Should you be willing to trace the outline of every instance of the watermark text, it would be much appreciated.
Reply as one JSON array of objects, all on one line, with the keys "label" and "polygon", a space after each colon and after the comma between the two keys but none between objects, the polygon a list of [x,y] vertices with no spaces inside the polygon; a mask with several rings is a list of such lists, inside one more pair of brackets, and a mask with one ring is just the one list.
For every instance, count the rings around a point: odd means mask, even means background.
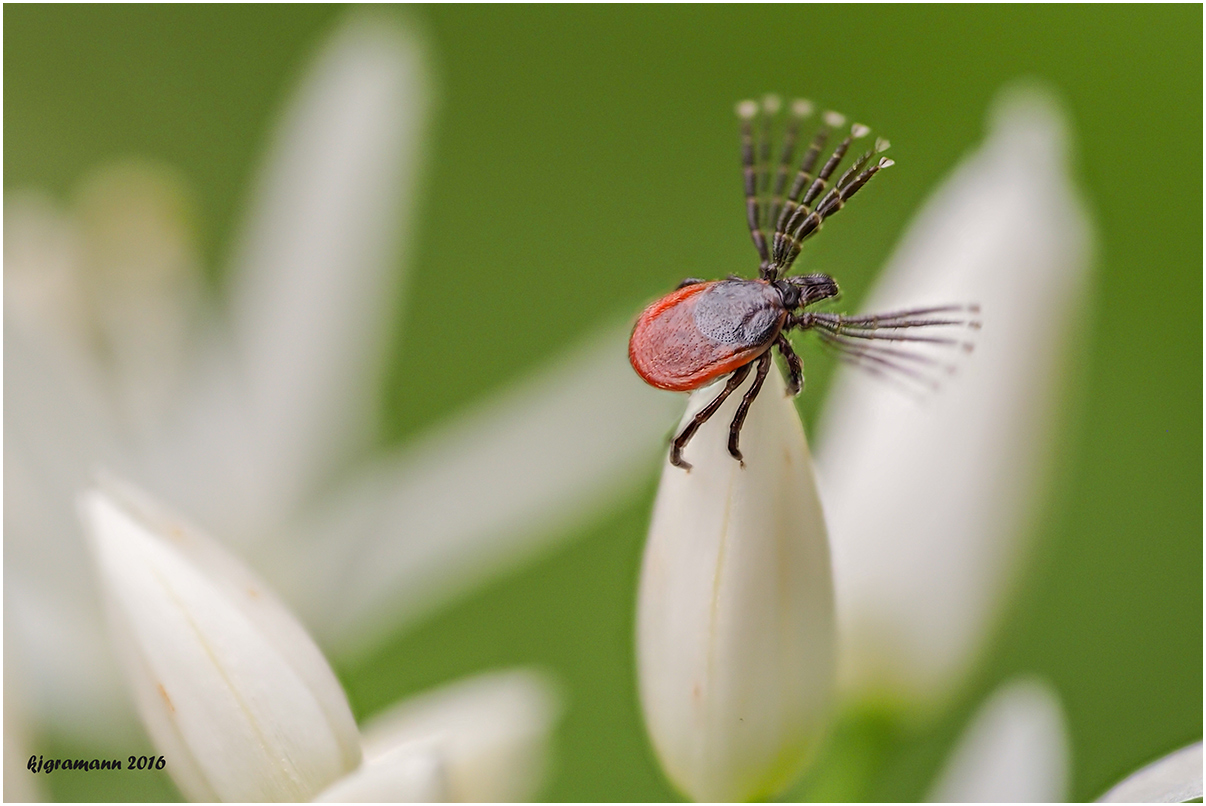
[{"label": "watermark text", "polygon": [[[27,768],[34,773],[49,773],[61,771],[123,770],[123,763],[121,759],[45,759],[40,755],[31,755],[27,763]],[[163,770],[167,764],[164,756],[127,756],[126,770]]]}]

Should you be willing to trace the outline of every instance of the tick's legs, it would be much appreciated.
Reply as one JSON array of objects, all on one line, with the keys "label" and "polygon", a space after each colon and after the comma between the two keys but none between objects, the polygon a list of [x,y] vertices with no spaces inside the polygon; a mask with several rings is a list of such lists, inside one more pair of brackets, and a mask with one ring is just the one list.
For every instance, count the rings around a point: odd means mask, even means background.
[{"label": "tick's legs", "polygon": [[691,465],[682,459],[682,451],[701,425],[711,418],[727,398],[745,379],[749,373],[751,364],[746,364],[734,371],[731,375],[723,390],[709,403],[695,415],[692,419],[673,440],[670,455],[670,461],[672,465],[690,471]]},{"label": "tick's legs", "polygon": [[728,445],[728,452],[744,466],[743,457],[738,447],[739,435],[751,405],[759,393],[771,366],[771,354],[769,349],[759,359],[754,382],[744,396],[730,425],[730,431]]},{"label": "tick's legs", "polygon": [[829,111],[822,116],[822,124],[814,136],[802,159],[798,170],[786,200],[779,210],[772,239],[772,273],[779,274],[786,271],[787,267],[782,261],[788,246],[786,239],[789,232],[787,225],[797,211],[802,193],[813,181],[812,173],[834,126],[844,125],[844,117],[835,112]]},{"label": "tick's legs", "polygon": [[[817,203],[816,207],[801,218],[795,230],[787,236],[789,245],[784,264],[790,266],[799,254],[803,241],[819,230],[822,223],[829,217],[838,211],[879,171],[894,164],[893,160],[882,156],[876,163],[864,169],[843,185],[830,191]],[[797,212],[808,209],[801,206]]]},{"label": "tick's legs", "polygon": [[785,203],[776,219],[776,235],[785,232],[784,227],[794,212],[806,187],[813,179],[812,172],[830,134],[832,125],[842,125],[844,119],[836,113],[828,112],[823,116],[822,124],[814,136],[808,148],[805,152]]},{"label": "tick's legs", "polygon": [[761,105],[761,124],[760,138],[758,146],[758,162],[757,166],[758,182],[757,190],[762,223],[769,226],[769,219],[766,215],[769,207],[771,143],[772,124],[781,106],[781,100],[777,95],[769,94],[763,97]]},{"label": "tick's legs", "polygon": [[[828,187],[828,180],[840,163],[853,140],[865,136],[870,130],[861,124],[853,124],[849,135],[838,145],[800,201],[792,210],[790,217],[784,220],[787,210],[786,206],[776,228],[772,258],[772,267],[783,272],[789,268],[799,254],[802,242],[817,231],[824,220],[837,211],[880,170],[893,164],[891,160],[883,158],[869,168],[864,168],[855,173],[848,171],[840,177],[834,187],[818,201],[816,197]],[[887,140],[878,140],[875,148],[856,160],[856,165],[865,165],[873,155],[888,147]],[[815,206],[809,207],[816,200]]]},{"label": "tick's legs", "polygon": [[758,174],[755,162],[755,152],[753,122],[759,111],[757,101],[742,101],[736,109],[741,121],[741,142],[743,177],[747,211],[747,221],[752,239],[759,255],[763,269],[770,263],[770,256],[765,234],[762,229],[761,218],[761,207],[758,196]]},{"label": "tick's legs", "polygon": [[975,305],[951,305],[914,309],[882,314],[854,316],[821,312],[805,312],[789,316],[784,328],[815,329],[826,331],[836,337],[905,342],[916,342],[960,346],[966,351],[973,349],[971,342],[948,336],[920,336],[899,332],[906,329],[954,326],[977,330],[981,327],[978,320],[959,315],[963,313],[976,314],[980,309]]},{"label": "tick's legs", "polygon": [[776,340],[776,345],[788,365],[789,370],[788,391],[788,396],[795,396],[800,393],[803,382],[803,373],[801,360],[794,351],[786,336],[781,333]]},{"label": "tick's legs", "polygon": [[767,222],[768,226],[778,221],[779,213],[783,206],[787,179],[793,162],[801,122],[812,114],[813,108],[811,102],[803,99],[795,99],[791,106],[791,117],[786,127],[780,163],[775,178],[773,192]]},{"label": "tick's legs", "polygon": [[960,327],[976,331],[981,322],[970,317],[980,313],[977,305],[946,305],[896,311],[882,314],[852,316],[819,312],[807,312],[791,315],[783,327],[815,330],[826,346],[835,349],[842,359],[872,374],[888,376],[890,372],[930,389],[936,388],[936,382],[929,374],[934,371],[955,372],[954,364],[922,350],[960,347],[965,351],[972,350],[973,344],[948,330],[936,331],[947,335],[914,335],[914,329],[923,328],[927,334],[938,328]]}]

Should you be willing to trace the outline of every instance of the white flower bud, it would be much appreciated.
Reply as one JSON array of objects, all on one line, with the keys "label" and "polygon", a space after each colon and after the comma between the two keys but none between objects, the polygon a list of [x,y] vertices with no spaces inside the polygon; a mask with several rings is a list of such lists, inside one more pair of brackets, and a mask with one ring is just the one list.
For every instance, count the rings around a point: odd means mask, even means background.
[{"label": "white flower bud", "polygon": [[1063,802],[1067,796],[1069,753],[1066,723],[1057,693],[1041,680],[1021,678],[1001,686],[982,704],[957,742],[927,799],[932,802]]},{"label": "white flower bud", "polygon": [[79,509],[95,556],[111,628],[144,723],[176,784],[189,799],[205,801],[306,801],[358,764],[360,757],[359,734],[342,690],[323,656],[291,614],[257,578],[217,544],[156,506],[139,492],[113,482],[83,495]]},{"label": "white flower bud", "polygon": [[831,534],[842,643],[839,675],[845,688],[859,697],[887,696],[911,704],[936,706],[958,690],[992,630],[1020,564],[1045,467],[1069,336],[1074,332],[1088,271],[1089,232],[1085,215],[1068,175],[1062,115],[1052,100],[1038,93],[1014,93],[998,104],[986,144],[966,160],[920,212],[865,306],[871,312],[949,303],[980,304],[983,328],[974,335],[975,349],[936,393],[918,402],[880,379],[849,371],[838,374],[821,422],[817,465]]},{"label": "white flower bud", "polygon": [[316,802],[450,802],[446,780],[446,772],[439,754],[431,747],[421,742],[398,746],[374,758],[367,758],[358,769],[338,781],[315,798]]},{"label": "white flower bud", "polygon": [[[691,471],[665,465],[644,557],[637,615],[637,662],[642,706],[655,750],[670,780],[692,799],[713,801],[744,800],[774,795],[800,772],[824,725],[832,694],[834,667],[834,619],[829,550],[809,452],[794,404],[786,397],[782,377],[774,369],[740,433],[745,468],[727,453],[728,427],[748,380],[696,434],[684,453]],[[693,394],[683,424],[720,391],[715,385]]]},{"label": "white flower bud", "polygon": [[522,669],[488,673],[458,681],[399,703],[373,719],[365,728],[364,743],[367,767],[382,763],[389,757],[398,758],[396,748],[424,748],[439,766],[440,799],[461,802],[529,801],[538,794],[547,767],[550,736],[560,712],[555,685],[542,673]]},{"label": "white flower bud", "polygon": [[1179,803],[1201,801],[1203,796],[1203,744],[1199,741],[1171,753],[1143,767],[1113,787],[1100,798],[1097,802],[1150,802]]}]

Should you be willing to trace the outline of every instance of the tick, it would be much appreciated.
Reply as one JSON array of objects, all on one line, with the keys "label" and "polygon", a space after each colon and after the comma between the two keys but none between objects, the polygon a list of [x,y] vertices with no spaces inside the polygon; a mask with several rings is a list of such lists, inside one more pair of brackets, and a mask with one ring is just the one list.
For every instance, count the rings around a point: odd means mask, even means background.
[{"label": "tick", "polygon": [[[924,383],[928,380],[917,367],[939,363],[900,344],[892,348],[875,341],[971,346],[959,339],[902,332],[909,329],[950,326],[979,327],[963,315],[978,313],[977,306],[949,305],[857,316],[805,310],[816,303],[839,296],[838,284],[828,274],[787,275],[805,240],[812,236],[880,171],[894,164],[882,155],[890,143],[880,138],[831,184],[834,175],[854,142],[871,133],[865,125],[854,123],[817,171],[817,166],[834,130],[845,128],[845,117],[833,111],[823,113],[820,125],[803,154],[788,190],[801,125],[814,111],[810,102],[794,100],[785,128],[781,154],[771,189],[771,130],[780,102],[770,95],[760,104],[745,100],[736,106],[741,125],[741,155],[747,223],[760,260],[757,280],[731,275],[723,281],[684,280],[676,290],[648,306],[637,320],[628,347],[633,368],[647,383],[664,390],[687,391],[698,389],[727,374],[729,378],[715,398],[699,411],[672,441],[670,464],[690,470],[681,453],[694,434],[744,382],[755,365],[753,382],[741,400],[729,429],[728,452],[744,465],[739,440],[742,425],[770,370],[773,348],[778,350],[788,368],[788,394],[798,395],[803,383],[802,364],[786,335],[794,330],[813,331],[843,358],[877,374],[897,373]],[[773,220],[775,227],[768,240],[766,225]]]}]

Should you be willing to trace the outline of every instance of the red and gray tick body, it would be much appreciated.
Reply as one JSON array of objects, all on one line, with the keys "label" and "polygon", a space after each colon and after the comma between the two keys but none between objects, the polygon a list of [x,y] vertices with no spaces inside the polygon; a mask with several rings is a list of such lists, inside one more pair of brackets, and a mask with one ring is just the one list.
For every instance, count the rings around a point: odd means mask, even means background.
[{"label": "red and gray tick body", "polygon": [[[812,113],[812,104],[797,99],[785,128],[782,156],[772,180],[770,122],[779,108],[779,100],[769,95],[761,106],[750,100],[737,105],[742,123],[742,168],[749,230],[760,260],[757,280],[731,276],[723,281],[685,280],[679,288],[650,305],[639,317],[630,339],[629,354],[633,368],[648,383],[663,390],[691,391],[727,374],[729,378],[714,399],[693,415],[671,443],[670,463],[689,470],[681,452],[697,430],[747,378],[755,364],[754,379],[740,401],[729,427],[728,452],[740,462],[739,437],[742,425],[771,368],[773,346],[788,364],[788,393],[798,394],[803,381],[802,364],[785,335],[792,330],[812,330],[845,358],[879,375],[891,371],[925,383],[924,375],[908,365],[942,366],[931,360],[875,341],[956,344],[954,339],[906,335],[903,329],[948,325],[979,326],[976,322],[933,315],[977,310],[972,306],[942,306],[866,316],[852,316],[803,310],[814,303],[837,296],[837,283],[826,274],[786,276],[804,242],[811,237],[891,160],[879,156],[889,145],[881,138],[836,179],[832,178],[854,141],[870,133],[867,127],[856,123],[822,164],[820,158],[832,129],[845,125],[843,116],[829,111],[805,151],[789,187],[800,123]],[[755,149],[754,120],[760,121],[760,136]]]},{"label": "red and gray tick body", "polygon": [[629,345],[630,360],[637,373],[647,382],[657,388],[674,391],[693,390],[758,358],[774,344],[788,316],[788,309],[779,290],[763,280],[727,280],[687,285],[656,301],[643,312],[635,325]]}]

